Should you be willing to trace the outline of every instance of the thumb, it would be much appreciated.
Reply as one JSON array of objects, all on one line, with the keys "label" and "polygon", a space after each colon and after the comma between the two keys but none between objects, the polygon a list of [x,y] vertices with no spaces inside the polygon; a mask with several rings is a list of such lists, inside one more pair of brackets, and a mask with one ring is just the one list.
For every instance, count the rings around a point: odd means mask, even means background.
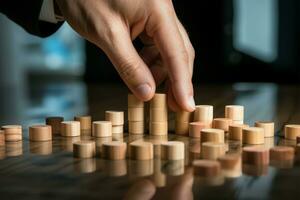
[{"label": "thumb", "polygon": [[106,39],[103,49],[115,67],[121,77],[126,84],[136,97],[144,101],[150,100],[153,96],[155,92],[155,82],[151,72],[148,67],[141,58],[134,47],[131,40],[129,32],[125,27],[115,25],[114,29],[109,35]]}]

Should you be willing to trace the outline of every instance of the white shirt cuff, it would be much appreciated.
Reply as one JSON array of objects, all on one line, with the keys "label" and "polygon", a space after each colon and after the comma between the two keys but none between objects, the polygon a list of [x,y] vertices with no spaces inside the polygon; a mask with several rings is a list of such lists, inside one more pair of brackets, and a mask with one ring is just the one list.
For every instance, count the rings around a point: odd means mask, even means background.
[{"label": "white shirt cuff", "polygon": [[53,0],[43,0],[43,1],[39,17],[39,21],[40,20],[52,23],[56,23],[59,21],[56,18],[54,8],[54,4]]}]

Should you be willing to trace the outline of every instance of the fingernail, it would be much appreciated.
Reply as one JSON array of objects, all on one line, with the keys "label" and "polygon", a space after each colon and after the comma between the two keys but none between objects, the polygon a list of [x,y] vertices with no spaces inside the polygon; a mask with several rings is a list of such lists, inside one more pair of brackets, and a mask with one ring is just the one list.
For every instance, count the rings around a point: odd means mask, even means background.
[{"label": "fingernail", "polygon": [[138,94],[139,95],[144,98],[150,97],[148,96],[151,94],[151,90],[152,90],[149,84],[142,84],[136,87],[136,91]]},{"label": "fingernail", "polygon": [[190,96],[188,102],[188,106],[189,104],[190,109],[195,110],[195,104],[194,97],[192,96]]}]

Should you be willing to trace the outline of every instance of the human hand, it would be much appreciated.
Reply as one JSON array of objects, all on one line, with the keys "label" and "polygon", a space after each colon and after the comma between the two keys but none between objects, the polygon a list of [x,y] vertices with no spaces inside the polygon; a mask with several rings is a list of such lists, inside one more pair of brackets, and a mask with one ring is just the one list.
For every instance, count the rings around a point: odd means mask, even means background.
[{"label": "human hand", "polygon": [[[57,0],[58,7],[68,23],[81,35],[91,42],[95,44],[105,52],[126,84],[135,95],[142,100],[147,101],[151,99],[154,95],[156,86],[167,79],[167,84],[168,104],[172,110],[180,110],[193,111],[195,106],[193,95],[193,87],[191,79],[193,74],[194,50],[184,28],[177,17],[171,0]],[[145,46],[138,54],[131,41],[139,36]]]}]

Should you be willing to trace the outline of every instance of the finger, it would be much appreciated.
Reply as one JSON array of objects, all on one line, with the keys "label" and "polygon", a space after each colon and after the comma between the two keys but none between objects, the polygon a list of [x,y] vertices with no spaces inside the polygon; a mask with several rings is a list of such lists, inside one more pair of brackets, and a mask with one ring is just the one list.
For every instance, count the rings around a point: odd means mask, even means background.
[{"label": "finger", "polygon": [[193,96],[193,89],[191,81],[191,76],[187,67],[189,64],[188,57],[188,53],[185,48],[183,40],[181,37],[179,29],[178,29],[176,20],[173,13],[173,7],[169,5],[169,7],[161,6],[155,14],[151,15],[146,26],[148,27],[147,33],[153,37],[154,41],[160,52],[164,61],[166,64],[168,69],[168,73],[170,78],[173,92],[176,101],[181,108],[187,111],[193,111],[195,107],[195,104]]},{"label": "finger", "polygon": [[166,84],[167,98],[168,105],[170,109],[174,112],[177,112],[181,110],[179,105],[177,103],[174,97],[172,89],[170,86],[170,80],[167,80]]},{"label": "finger", "polygon": [[105,42],[104,46],[104,50],[117,70],[121,77],[130,89],[136,96],[142,100],[146,101],[150,100],[153,96],[155,91],[155,82],[153,77],[149,69],[139,55],[134,47],[130,38],[129,32],[125,26],[121,24],[116,23],[110,35]]}]

